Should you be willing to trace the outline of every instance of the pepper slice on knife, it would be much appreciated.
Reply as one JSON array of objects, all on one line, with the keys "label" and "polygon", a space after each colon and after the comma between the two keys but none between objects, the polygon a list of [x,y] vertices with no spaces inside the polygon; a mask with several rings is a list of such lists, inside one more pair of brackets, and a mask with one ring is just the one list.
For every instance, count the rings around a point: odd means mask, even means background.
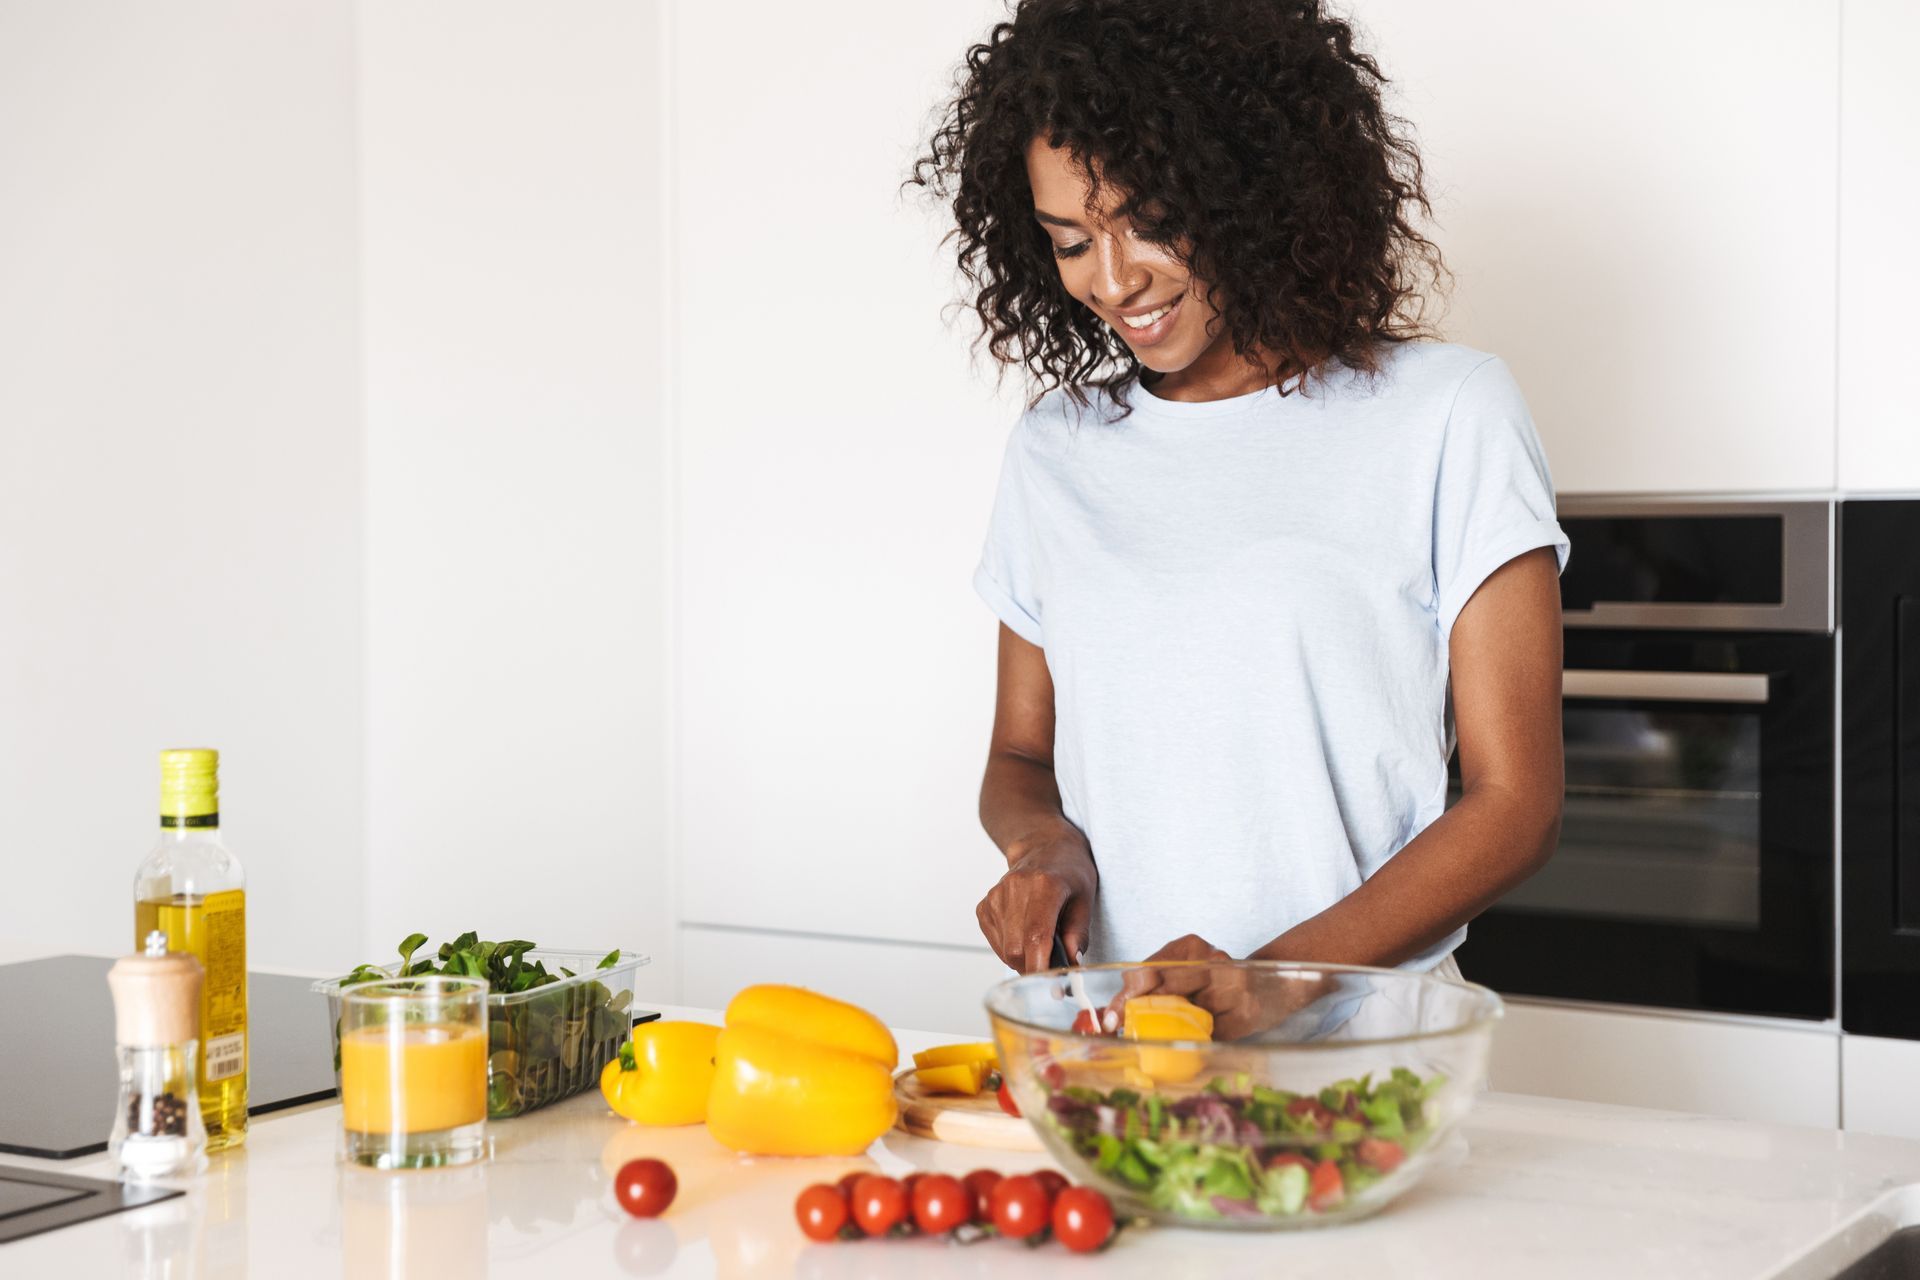
[{"label": "pepper slice on knife", "polygon": [[[1121,1035],[1127,1039],[1207,1041],[1212,1039],[1213,1019],[1211,1012],[1179,995],[1148,994],[1129,999],[1124,1008]],[[1172,1048],[1141,1048],[1138,1052],[1138,1071],[1152,1082],[1179,1083],[1194,1079],[1205,1067],[1204,1055],[1197,1050]]]}]

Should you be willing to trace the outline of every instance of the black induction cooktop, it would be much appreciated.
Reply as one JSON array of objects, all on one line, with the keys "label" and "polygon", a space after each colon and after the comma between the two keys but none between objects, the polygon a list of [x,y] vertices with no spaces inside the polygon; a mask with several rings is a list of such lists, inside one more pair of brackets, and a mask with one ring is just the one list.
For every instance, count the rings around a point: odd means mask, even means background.
[{"label": "black induction cooktop", "polygon": [[[105,978],[111,958],[68,955],[0,966],[0,1028],[4,1028],[8,1046],[0,1056],[0,1097],[16,1101],[0,1108],[0,1152],[57,1159],[73,1158],[105,1151],[118,1091],[112,1000]],[[256,1115],[334,1096],[332,1048],[324,998],[311,992],[311,979],[255,973],[249,974],[249,1113]]]}]

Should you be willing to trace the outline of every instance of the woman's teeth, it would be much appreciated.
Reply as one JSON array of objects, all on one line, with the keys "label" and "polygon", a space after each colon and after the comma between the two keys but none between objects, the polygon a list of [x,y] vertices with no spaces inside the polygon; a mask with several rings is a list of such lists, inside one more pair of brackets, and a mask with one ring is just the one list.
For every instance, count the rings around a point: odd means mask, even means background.
[{"label": "woman's teeth", "polygon": [[1121,316],[1122,321],[1131,329],[1144,329],[1152,324],[1172,310],[1172,305],[1167,305],[1145,315],[1137,317]]}]

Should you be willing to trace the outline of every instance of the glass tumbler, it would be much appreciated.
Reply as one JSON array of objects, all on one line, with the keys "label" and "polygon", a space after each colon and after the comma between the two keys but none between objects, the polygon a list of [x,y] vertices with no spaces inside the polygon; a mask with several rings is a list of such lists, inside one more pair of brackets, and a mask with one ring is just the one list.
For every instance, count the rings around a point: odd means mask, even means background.
[{"label": "glass tumbler", "polygon": [[386,1169],[421,1168],[465,1164],[485,1156],[487,1096],[487,981],[467,977],[423,976],[361,983],[341,991],[340,1088],[344,1128],[343,1158],[352,1163]]}]

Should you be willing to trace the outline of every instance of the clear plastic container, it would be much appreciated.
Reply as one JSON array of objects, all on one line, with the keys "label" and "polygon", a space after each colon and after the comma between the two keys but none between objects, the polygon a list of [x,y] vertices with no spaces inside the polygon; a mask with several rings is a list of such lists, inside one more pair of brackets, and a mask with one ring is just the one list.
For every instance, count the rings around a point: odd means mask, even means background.
[{"label": "clear plastic container", "polygon": [[[510,1118],[597,1086],[600,1072],[631,1032],[634,977],[650,957],[623,951],[614,966],[595,969],[606,953],[536,948],[526,953],[525,960],[544,962],[549,972],[571,969],[575,976],[517,993],[491,993],[487,996],[488,1056],[488,1119]],[[339,1082],[342,978],[317,981],[311,989],[328,998],[328,1017],[333,1039],[336,1088]],[[383,966],[386,972],[397,975],[400,964]]]}]

